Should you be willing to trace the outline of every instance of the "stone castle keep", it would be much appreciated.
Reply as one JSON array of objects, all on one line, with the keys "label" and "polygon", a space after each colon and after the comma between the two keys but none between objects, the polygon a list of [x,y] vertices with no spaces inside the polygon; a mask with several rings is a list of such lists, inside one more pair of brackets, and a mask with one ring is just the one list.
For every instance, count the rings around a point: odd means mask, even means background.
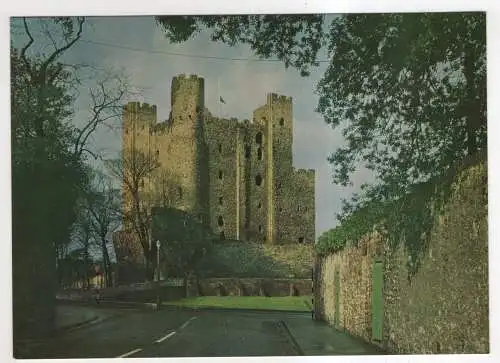
[{"label": "stone castle keep", "polygon": [[[315,238],[315,170],[294,169],[292,161],[293,123],[292,98],[268,93],[266,104],[253,111],[253,120],[222,119],[214,116],[204,107],[204,78],[184,75],[173,78],[171,89],[171,110],[169,120],[158,123],[156,106],[137,102],[129,102],[123,109],[123,154],[136,150],[157,157],[161,165],[148,179],[141,182],[141,188],[151,206],[169,206],[188,212],[210,227],[211,231],[222,240],[235,240],[274,244],[313,243]],[[124,194],[124,209],[130,208],[130,199]]]}]

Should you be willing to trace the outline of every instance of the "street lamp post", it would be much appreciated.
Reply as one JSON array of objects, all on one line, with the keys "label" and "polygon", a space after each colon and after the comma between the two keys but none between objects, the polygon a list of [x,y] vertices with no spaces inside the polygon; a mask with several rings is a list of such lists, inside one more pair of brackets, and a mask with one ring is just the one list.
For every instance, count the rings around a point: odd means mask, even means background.
[{"label": "street lamp post", "polygon": [[161,303],[160,294],[160,251],[161,243],[158,239],[156,242],[157,252],[157,263],[156,274],[157,294],[157,300],[156,304],[157,306],[157,310],[161,309],[160,308]]}]

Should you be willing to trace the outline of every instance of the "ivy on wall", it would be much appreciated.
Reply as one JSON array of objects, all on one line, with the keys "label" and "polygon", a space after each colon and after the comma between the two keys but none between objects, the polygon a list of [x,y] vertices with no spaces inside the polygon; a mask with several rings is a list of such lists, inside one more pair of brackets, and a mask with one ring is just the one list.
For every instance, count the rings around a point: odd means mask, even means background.
[{"label": "ivy on wall", "polygon": [[434,224],[438,215],[442,212],[452,192],[459,171],[463,170],[465,166],[477,163],[486,159],[485,155],[481,154],[466,159],[455,167],[450,169],[445,175],[434,178],[426,182],[415,185],[407,194],[395,201],[372,201],[364,204],[340,220],[340,225],[322,234],[319,238],[316,245],[316,252],[321,256],[338,252],[346,247],[355,246],[363,235],[375,230],[382,234],[388,242],[390,248],[393,252],[400,243],[404,243],[408,256],[408,272],[409,278],[416,273],[429,246],[430,231]]}]

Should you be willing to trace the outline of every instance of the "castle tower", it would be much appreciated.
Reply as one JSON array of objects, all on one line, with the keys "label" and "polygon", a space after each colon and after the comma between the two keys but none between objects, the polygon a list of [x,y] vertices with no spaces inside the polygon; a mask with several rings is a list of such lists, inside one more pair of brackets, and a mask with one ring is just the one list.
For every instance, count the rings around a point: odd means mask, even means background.
[{"label": "castle tower", "polygon": [[186,76],[182,75],[173,78],[171,88],[171,115],[166,129],[156,134],[156,145],[163,177],[167,179],[167,184],[174,189],[175,197],[170,205],[203,218],[207,211],[206,182],[206,168],[203,132],[204,125],[202,115],[204,107],[204,79],[196,76]]},{"label": "castle tower", "polygon": [[[149,157],[153,156],[155,145],[154,135],[151,131],[156,122],[157,116],[157,110],[155,105],[150,105],[146,103],[134,102],[130,102],[123,107],[123,131],[122,135],[123,139],[122,151],[123,167],[130,167],[132,161],[138,159],[137,154],[142,153]],[[127,193],[129,192],[125,186],[122,190],[123,196],[123,207],[124,211],[130,211],[132,204],[132,196]],[[144,191],[148,189],[149,185],[149,180],[142,180],[140,186],[140,191]],[[129,227],[125,222],[125,227]]]}]

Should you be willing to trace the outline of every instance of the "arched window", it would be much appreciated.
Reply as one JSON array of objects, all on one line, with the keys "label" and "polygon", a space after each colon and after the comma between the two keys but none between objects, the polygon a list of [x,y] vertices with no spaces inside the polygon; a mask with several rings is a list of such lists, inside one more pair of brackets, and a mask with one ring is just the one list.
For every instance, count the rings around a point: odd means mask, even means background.
[{"label": "arched window", "polygon": [[258,132],[256,135],[255,140],[257,144],[262,145],[263,141],[263,136],[262,132]]},{"label": "arched window", "polygon": [[255,182],[257,186],[261,186],[262,182],[262,177],[259,173],[255,178]]},{"label": "arched window", "polygon": [[218,219],[218,226],[221,227],[224,225],[224,221],[222,216],[219,216]]},{"label": "arched window", "polygon": [[262,148],[259,147],[257,150],[257,156],[258,160],[262,160],[263,155]]},{"label": "arched window", "polygon": [[282,116],[279,121],[280,126],[283,126],[284,124],[284,119]]}]

